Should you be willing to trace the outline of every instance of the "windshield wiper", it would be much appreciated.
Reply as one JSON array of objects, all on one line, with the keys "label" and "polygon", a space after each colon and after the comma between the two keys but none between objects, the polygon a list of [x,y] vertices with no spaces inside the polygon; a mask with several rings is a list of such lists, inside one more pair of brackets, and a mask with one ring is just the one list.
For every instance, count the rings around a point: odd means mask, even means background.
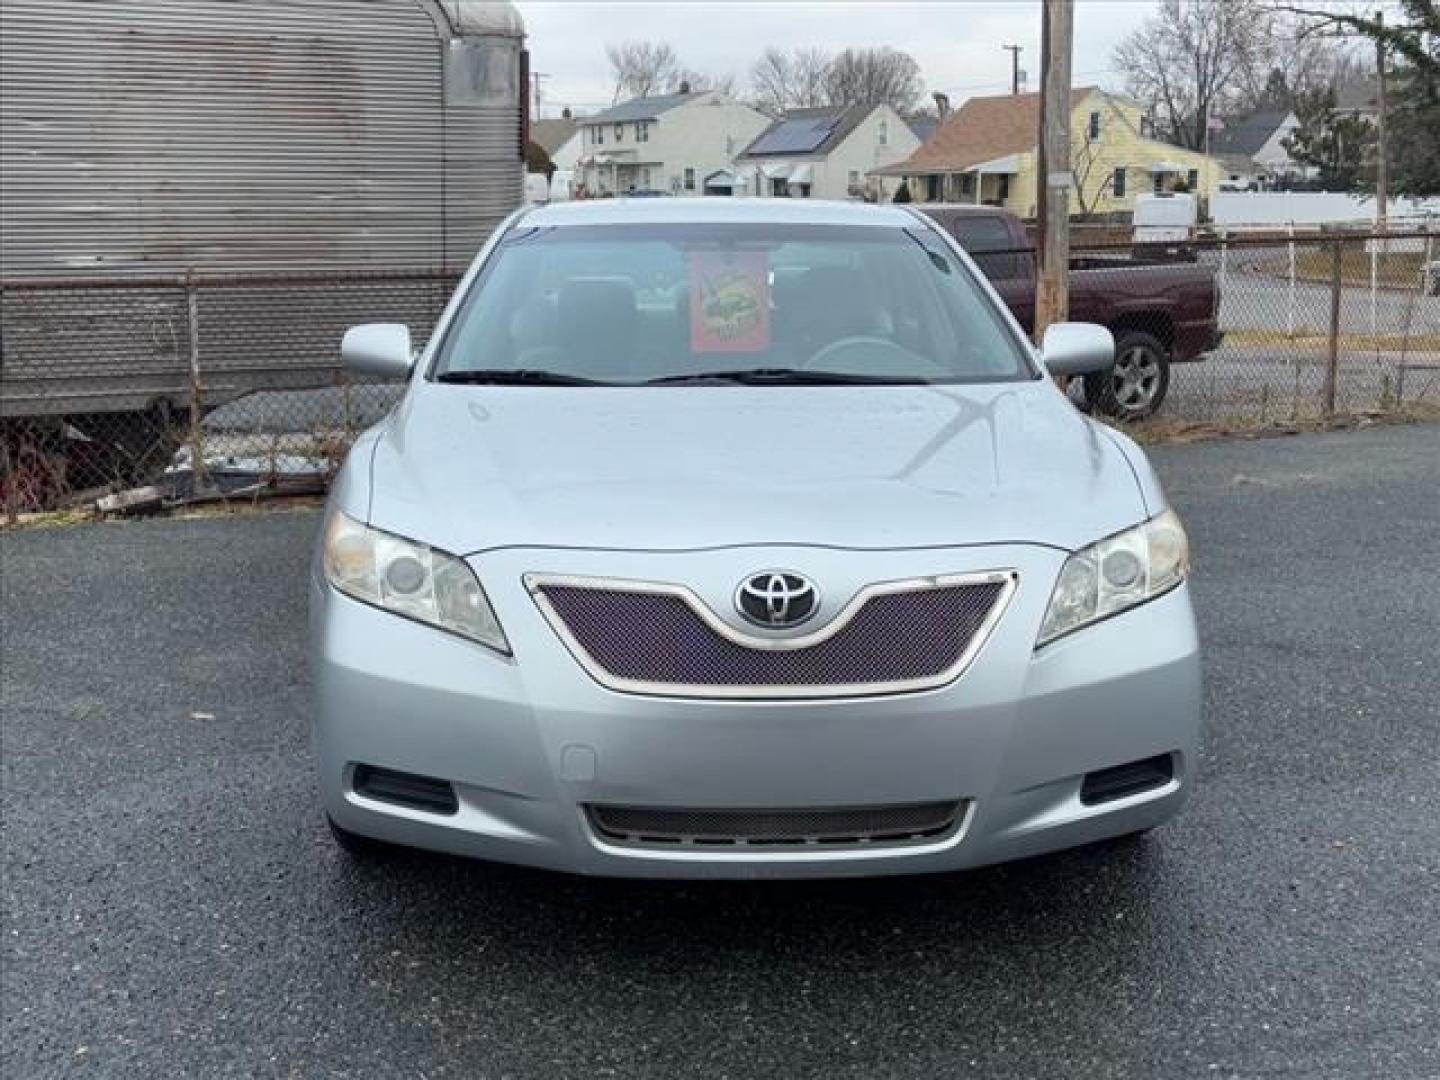
[{"label": "windshield wiper", "polygon": [[434,378],[438,383],[477,385],[593,386],[615,385],[604,381],[556,372],[534,369],[481,369],[477,370],[453,370],[440,373]]},{"label": "windshield wiper", "polygon": [[744,385],[925,385],[927,380],[913,376],[867,375],[777,367],[771,367],[676,374],[647,380],[645,385],[678,385],[696,383],[731,382]]}]

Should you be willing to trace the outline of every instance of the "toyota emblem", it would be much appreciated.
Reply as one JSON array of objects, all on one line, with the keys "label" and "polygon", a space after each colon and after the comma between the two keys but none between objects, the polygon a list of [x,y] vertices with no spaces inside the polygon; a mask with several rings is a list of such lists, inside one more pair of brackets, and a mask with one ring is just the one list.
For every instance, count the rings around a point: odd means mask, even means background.
[{"label": "toyota emblem", "polygon": [[736,592],[735,603],[740,613],[753,624],[770,629],[782,629],[800,625],[814,615],[819,603],[818,591],[812,582],[799,574],[783,571],[765,571],[751,576],[741,583]]}]

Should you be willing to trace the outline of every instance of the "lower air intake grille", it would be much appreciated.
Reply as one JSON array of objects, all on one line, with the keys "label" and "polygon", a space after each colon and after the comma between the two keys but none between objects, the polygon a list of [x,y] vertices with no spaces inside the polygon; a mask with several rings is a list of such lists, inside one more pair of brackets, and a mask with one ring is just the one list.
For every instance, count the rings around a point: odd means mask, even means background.
[{"label": "lower air intake grille", "polygon": [[458,811],[458,802],[452,785],[445,780],[360,764],[354,770],[353,787],[356,793],[371,799],[436,814],[453,815]]},{"label": "lower air intake grille", "polygon": [[1174,775],[1173,755],[1165,754],[1085,775],[1082,782],[1081,800],[1084,805],[1093,805],[1123,798],[1163,786],[1171,781]]},{"label": "lower air intake grille", "polygon": [[961,800],[863,807],[786,809],[682,809],[600,805],[586,807],[591,829],[608,840],[643,846],[776,846],[898,844],[932,838],[950,831],[961,817]]},{"label": "lower air intake grille", "polygon": [[965,577],[937,578],[875,586],[832,623],[792,643],[782,639],[759,640],[724,626],[698,599],[679,587],[636,583],[537,578],[532,585],[543,610],[593,677],[613,689],[642,693],[737,698],[814,697],[893,693],[937,687],[957,678],[988,634],[1013,589],[1013,577],[1006,572]]}]

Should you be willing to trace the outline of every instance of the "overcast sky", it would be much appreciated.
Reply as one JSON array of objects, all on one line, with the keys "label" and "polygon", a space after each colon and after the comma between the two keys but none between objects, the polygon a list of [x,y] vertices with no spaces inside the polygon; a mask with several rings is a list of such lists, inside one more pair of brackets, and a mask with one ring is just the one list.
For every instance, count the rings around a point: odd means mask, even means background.
[{"label": "overcast sky", "polygon": [[[891,46],[909,53],[920,63],[927,90],[949,92],[953,105],[970,96],[1009,92],[1011,58],[1001,45],[1018,44],[1025,48],[1020,65],[1030,73],[1029,88],[1038,90],[1039,0],[949,0],[923,3],[904,0],[831,0],[823,3],[782,0],[671,0],[667,2],[581,2],[577,0],[531,0],[519,3],[527,25],[533,70],[548,74],[542,82],[542,113],[555,116],[563,104],[583,112],[609,106],[613,90],[604,51],[606,42],[636,39],[668,40],[686,67],[714,73],[735,72],[742,90],[747,85],[749,68],[762,49],[772,45],[784,48],[815,45],[835,52],[849,46]],[[1112,47],[1153,9],[1155,0],[1076,0],[1074,84],[1106,83],[1118,88],[1122,77],[1110,68]]]}]

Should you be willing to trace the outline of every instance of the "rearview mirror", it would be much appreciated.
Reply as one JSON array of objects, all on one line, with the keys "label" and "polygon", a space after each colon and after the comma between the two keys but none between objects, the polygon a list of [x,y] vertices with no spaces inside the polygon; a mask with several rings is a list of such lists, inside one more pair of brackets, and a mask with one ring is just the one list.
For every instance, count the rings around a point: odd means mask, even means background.
[{"label": "rearview mirror", "polygon": [[409,331],[407,325],[390,323],[372,323],[352,327],[346,331],[342,340],[341,354],[344,364],[354,373],[389,378],[402,378],[409,375],[413,362]]},{"label": "rearview mirror", "polygon": [[1041,351],[1045,367],[1051,376],[1077,376],[1105,372],[1113,367],[1115,355],[1114,338],[1108,329],[1095,323],[1063,322],[1050,325],[1045,332]]}]

